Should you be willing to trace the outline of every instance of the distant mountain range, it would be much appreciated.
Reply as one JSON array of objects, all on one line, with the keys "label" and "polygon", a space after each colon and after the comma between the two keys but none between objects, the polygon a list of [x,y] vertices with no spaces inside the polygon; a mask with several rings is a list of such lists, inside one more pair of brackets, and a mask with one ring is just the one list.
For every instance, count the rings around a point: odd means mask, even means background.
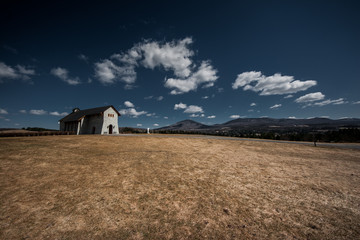
[{"label": "distant mountain range", "polygon": [[154,130],[163,131],[201,131],[205,132],[222,131],[228,131],[233,130],[240,131],[242,130],[246,131],[250,130],[263,131],[273,131],[271,130],[280,131],[292,131],[303,130],[307,131],[320,130],[337,130],[343,128],[360,128],[360,119],[354,118],[347,118],[335,120],[326,118],[297,119],[284,119],[262,118],[240,118],[238,119],[232,120],[222,124],[208,125],[202,124],[198,122],[191,120],[184,120],[168,126],[156,129]]}]

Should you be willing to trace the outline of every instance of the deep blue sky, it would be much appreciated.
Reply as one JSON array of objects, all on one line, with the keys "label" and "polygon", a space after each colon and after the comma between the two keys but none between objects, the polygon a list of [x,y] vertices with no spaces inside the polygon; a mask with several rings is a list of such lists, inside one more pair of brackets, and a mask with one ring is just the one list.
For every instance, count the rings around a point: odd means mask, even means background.
[{"label": "deep blue sky", "polygon": [[20,127],[37,126],[57,129],[61,114],[70,113],[75,106],[83,109],[113,104],[123,115],[119,118],[119,126],[137,126],[154,128],[171,124],[184,119],[191,119],[207,124],[222,123],[238,117],[304,118],[325,116],[335,119],[346,117],[360,118],[360,1],[303,1],[195,1],[98,1],[93,3],[57,1],[39,2],[4,1],[0,10],[0,127]]}]

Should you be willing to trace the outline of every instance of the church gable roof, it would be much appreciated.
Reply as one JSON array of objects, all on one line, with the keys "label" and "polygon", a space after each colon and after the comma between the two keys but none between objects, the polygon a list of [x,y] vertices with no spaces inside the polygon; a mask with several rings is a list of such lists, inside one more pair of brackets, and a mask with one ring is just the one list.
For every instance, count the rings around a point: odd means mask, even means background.
[{"label": "church gable roof", "polygon": [[111,105],[108,106],[100,107],[75,111],[64,117],[65,118],[60,119],[60,121],[67,122],[78,121],[82,118],[86,116],[100,114],[106,111],[107,109],[111,108],[115,109],[113,110],[119,115],[117,116],[121,116],[119,112]]}]

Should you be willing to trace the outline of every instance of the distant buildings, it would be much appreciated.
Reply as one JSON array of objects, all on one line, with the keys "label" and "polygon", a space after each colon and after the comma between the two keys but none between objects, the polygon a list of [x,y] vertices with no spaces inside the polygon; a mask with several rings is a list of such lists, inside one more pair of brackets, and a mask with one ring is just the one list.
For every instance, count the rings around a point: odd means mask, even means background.
[{"label": "distant buildings", "polygon": [[60,120],[60,131],[74,131],[77,135],[82,134],[118,134],[118,118],[120,114],[112,105],[108,106],[101,107],[82,110],[78,108],[73,109],[73,112],[66,116]]}]

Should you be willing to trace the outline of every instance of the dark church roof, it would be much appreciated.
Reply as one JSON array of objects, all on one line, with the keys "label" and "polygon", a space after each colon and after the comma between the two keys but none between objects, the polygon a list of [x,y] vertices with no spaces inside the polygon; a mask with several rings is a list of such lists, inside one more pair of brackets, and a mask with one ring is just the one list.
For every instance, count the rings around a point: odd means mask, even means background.
[{"label": "dark church roof", "polygon": [[60,120],[60,121],[67,122],[78,121],[82,119],[82,118],[86,116],[100,114],[102,113],[111,107],[112,108],[113,108],[118,115],[119,116],[121,116],[119,112],[111,105],[107,106],[88,109],[82,110],[74,111]]}]

